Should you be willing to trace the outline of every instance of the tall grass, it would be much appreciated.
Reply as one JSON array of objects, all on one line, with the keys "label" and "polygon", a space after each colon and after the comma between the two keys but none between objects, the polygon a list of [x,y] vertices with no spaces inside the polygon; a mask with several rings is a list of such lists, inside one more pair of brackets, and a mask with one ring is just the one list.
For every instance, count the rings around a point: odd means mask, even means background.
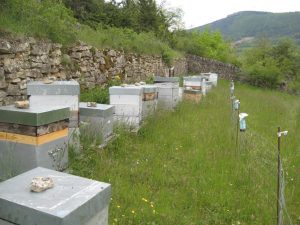
[{"label": "tall grass", "polygon": [[31,36],[49,39],[53,41],[67,45],[73,44],[75,41],[80,40],[99,48],[112,48],[140,54],[157,55],[162,56],[165,62],[170,64],[174,58],[182,57],[180,53],[170,48],[168,44],[162,41],[152,33],[137,33],[130,29],[122,28],[103,28],[99,26],[96,30],[88,26],[79,24],[73,16],[72,11],[68,9],[59,1],[43,0],[42,2],[34,0],[4,0],[0,4],[0,17],[1,15],[0,26],[0,30],[16,33],[20,35]]},{"label": "tall grass", "polygon": [[70,163],[73,173],[79,175],[111,183],[113,188],[112,199],[110,206],[110,224],[160,224],[164,225],[209,224],[274,224],[276,220],[276,132],[279,125],[284,129],[289,130],[289,135],[283,139],[282,148],[283,161],[286,174],[286,197],[288,209],[294,223],[299,223],[300,210],[300,148],[299,132],[300,116],[300,98],[277,92],[259,89],[244,85],[236,85],[236,95],[241,101],[241,110],[249,114],[247,131],[240,134],[239,149],[235,145],[235,137],[236,127],[231,118],[231,109],[229,101],[229,82],[221,81],[219,86],[215,89],[198,105],[187,102],[181,103],[174,112],[158,112],[156,116],[148,119],[138,134],[131,134],[121,129],[117,130],[117,138],[111,143],[103,151],[99,152],[85,142],[83,152],[79,155],[72,153]]}]

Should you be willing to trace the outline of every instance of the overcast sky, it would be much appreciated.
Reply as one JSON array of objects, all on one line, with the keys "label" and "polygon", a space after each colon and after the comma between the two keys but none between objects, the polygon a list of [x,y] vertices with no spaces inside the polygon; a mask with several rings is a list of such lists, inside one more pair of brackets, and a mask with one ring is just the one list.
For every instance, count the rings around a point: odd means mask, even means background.
[{"label": "overcast sky", "polygon": [[[300,0],[208,0],[204,1],[198,0],[166,0],[166,7],[175,7],[180,8],[184,11],[183,19],[186,28],[194,27],[206,24],[225,17],[230,14],[240,11],[257,11],[280,12],[289,12],[300,11]],[[161,0],[157,0],[157,4],[163,1]]]}]

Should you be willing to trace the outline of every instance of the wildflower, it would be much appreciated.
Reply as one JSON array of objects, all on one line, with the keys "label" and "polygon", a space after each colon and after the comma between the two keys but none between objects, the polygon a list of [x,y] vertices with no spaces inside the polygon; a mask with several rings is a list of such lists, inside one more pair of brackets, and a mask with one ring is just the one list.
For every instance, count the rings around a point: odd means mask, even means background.
[{"label": "wildflower", "polygon": [[154,208],[154,206],[151,202],[151,207]]},{"label": "wildflower", "polygon": [[116,223],[118,221],[115,217],[114,220]]},{"label": "wildflower", "polygon": [[145,202],[148,202],[148,200],[144,198],[141,199]]},{"label": "wildflower", "polygon": [[117,204],[117,208],[120,208],[122,206],[118,205]]},{"label": "wildflower", "polygon": [[135,214],[135,211],[134,210],[130,211],[133,213],[131,214]]}]

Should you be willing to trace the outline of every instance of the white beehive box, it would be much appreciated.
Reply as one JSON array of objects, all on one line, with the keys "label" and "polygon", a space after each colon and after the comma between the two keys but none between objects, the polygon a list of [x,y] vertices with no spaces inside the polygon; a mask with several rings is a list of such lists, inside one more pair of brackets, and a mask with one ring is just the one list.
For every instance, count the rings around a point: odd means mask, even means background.
[{"label": "white beehive box", "polygon": [[27,95],[29,95],[30,105],[35,106],[47,106],[47,107],[51,106],[70,107],[70,121],[69,128],[77,128],[79,121],[78,117],[79,113],[79,105],[80,87],[78,81],[55,81],[50,84],[46,84],[41,81],[34,81],[27,84]]},{"label": "white beehive box", "polygon": [[85,102],[80,102],[79,106],[80,108],[80,113],[81,131],[87,135],[89,135],[92,137],[100,139],[104,142],[113,134],[113,125],[114,117],[113,119],[115,106],[103,104],[98,104],[97,103],[95,107],[89,107],[87,103]]},{"label": "white beehive box", "polygon": [[131,127],[138,128],[141,122],[142,118],[143,87],[141,86],[128,86],[124,87],[118,86],[114,86],[109,88],[110,100],[110,105],[116,106],[115,107],[115,118],[117,122],[125,123]]},{"label": "white beehive box", "polygon": [[218,78],[218,74],[214,73],[202,73],[201,75],[207,78],[209,82],[210,81],[212,85],[212,86],[216,87],[217,86]]},{"label": "white beehive box", "polygon": [[178,104],[179,100],[179,86],[178,84],[170,83],[157,83],[154,85],[158,87],[158,107],[164,109],[173,109]]},{"label": "white beehive box", "polygon": [[183,87],[186,89],[190,89],[190,88],[194,90],[201,90],[202,82],[203,77],[201,76],[187,76],[189,77],[184,77],[183,80]]},{"label": "white beehive box", "polygon": [[55,81],[49,84],[46,84],[41,81],[34,81],[27,84],[27,93],[30,97],[29,96],[30,105],[35,106],[47,107],[51,106],[68,107],[70,108],[69,138],[69,144],[78,150],[80,146],[79,133],[79,105],[80,87],[78,81]]},{"label": "white beehive box", "polygon": [[142,112],[142,118],[144,118],[150,115],[153,115],[157,107],[158,91],[158,87],[154,85],[143,85],[143,93]]}]

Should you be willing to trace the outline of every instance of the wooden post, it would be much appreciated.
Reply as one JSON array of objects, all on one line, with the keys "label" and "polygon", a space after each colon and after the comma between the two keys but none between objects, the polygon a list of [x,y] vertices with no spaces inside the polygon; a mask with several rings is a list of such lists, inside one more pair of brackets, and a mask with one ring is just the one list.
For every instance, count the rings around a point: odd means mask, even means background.
[{"label": "wooden post", "polygon": [[278,172],[277,177],[277,225],[280,225],[280,209],[281,211],[280,206],[280,173],[281,175],[280,168],[280,154],[281,140],[280,131],[281,133],[281,129],[282,128],[278,127],[278,134],[277,132],[278,140],[278,157],[277,174]]}]

